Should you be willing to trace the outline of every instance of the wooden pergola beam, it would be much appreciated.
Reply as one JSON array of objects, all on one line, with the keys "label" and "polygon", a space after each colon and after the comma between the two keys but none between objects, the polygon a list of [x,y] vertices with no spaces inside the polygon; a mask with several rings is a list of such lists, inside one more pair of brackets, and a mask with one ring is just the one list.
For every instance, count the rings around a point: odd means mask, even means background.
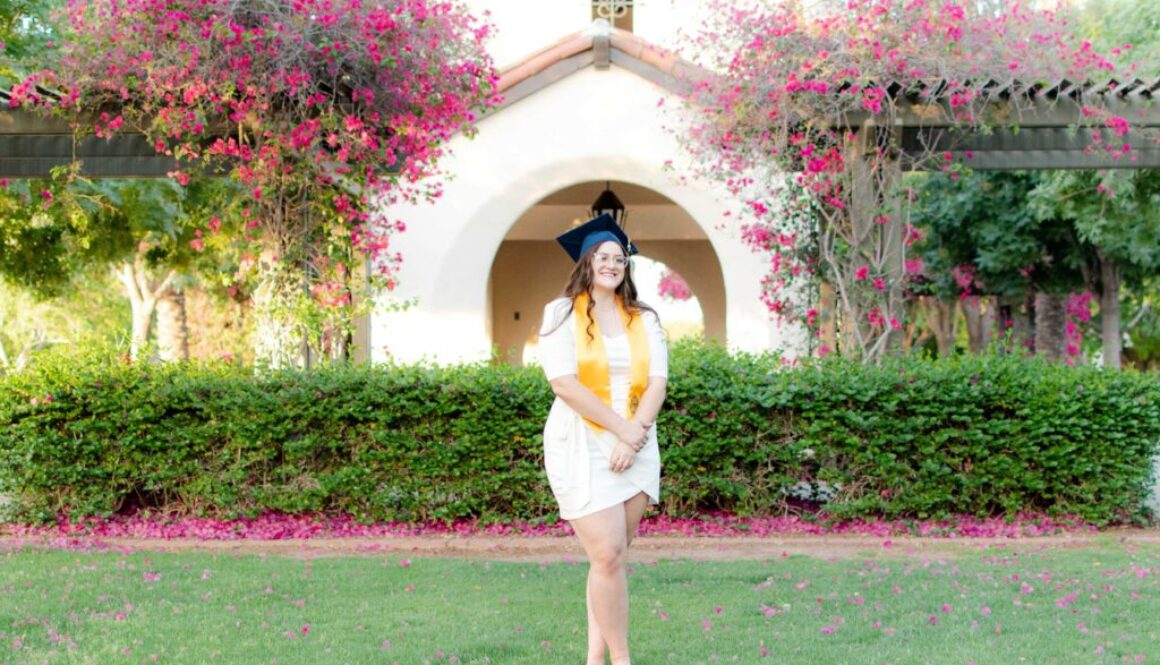
[{"label": "wooden pergola beam", "polygon": [[[1077,84],[1068,80],[1035,86],[1015,104],[994,104],[981,110],[988,129],[969,133],[953,126],[947,83],[936,81],[907,88],[893,87],[887,92],[903,106],[899,124],[893,129],[901,133],[903,168],[916,168],[915,157],[933,150],[948,152],[978,170],[1143,168],[1160,168],[1160,81],[1134,81]],[[86,137],[76,139],[67,122],[8,107],[7,91],[0,92],[0,178],[46,177],[56,167],[81,161],[84,174],[95,177],[159,177],[173,171],[178,164],[170,157],[156,154],[142,135],[122,132],[109,139]],[[676,95],[686,92],[691,79],[711,75],[695,65],[658,48],[635,35],[614,29],[608,34],[583,31],[563,39],[501,72],[500,87],[505,102],[485,114],[485,118],[579,71],[603,62],[625,69]],[[1092,140],[1089,130],[1079,129],[1085,103],[1128,119],[1134,127],[1127,141],[1133,151],[1115,160],[1101,146],[1117,141],[1104,129],[1103,145]],[[833,124],[857,128],[871,118],[862,113],[850,113]],[[999,97],[1012,98],[1020,88],[1015,82],[991,83]]]}]

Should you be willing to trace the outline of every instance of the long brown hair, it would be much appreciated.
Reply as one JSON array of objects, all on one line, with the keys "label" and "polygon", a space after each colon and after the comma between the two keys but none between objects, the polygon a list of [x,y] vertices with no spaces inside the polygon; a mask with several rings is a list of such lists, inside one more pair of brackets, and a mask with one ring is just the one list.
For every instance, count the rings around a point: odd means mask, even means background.
[{"label": "long brown hair", "polygon": [[[559,328],[566,321],[573,310],[576,297],[582,293],[588,294],[587,312],[589,323],[586,329],[590,342],[594,340],[593,328],[594,318],[592,314],[595,302],[592,293],[594,279],[593,256],[603,243],[597,243],[587,250],[576,263],[563,291],[563,296],[569,299],[570,303],[567,311],[551,329],[541,334],[549,334]],[[629,326],[644,310],[657,315],[655,310],[637,299],[638,292],[632,277],[632,262],[628,261],[625,265],[624,277],[614,293],[623,303],[630,316]],[[621,246],[626,258],[629,256],[627,251]]]}]

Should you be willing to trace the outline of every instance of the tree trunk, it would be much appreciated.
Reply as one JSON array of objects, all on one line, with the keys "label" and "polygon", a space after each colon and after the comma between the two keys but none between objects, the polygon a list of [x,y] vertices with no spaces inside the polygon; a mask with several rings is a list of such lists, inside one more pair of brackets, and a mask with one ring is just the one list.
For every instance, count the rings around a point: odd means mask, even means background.
[{"label": "tree trunk", "polygon": [[153,301],[138,299],[131,299],[131,323],[130,356],[132,360],[139,360],[143,349],[147,346],[152,324],[152,318],[155,305]]},{"label": "tree trunk", "polygon": [[296,322],[294,313],[305,294],[305,275],[284,264],[264,259],[260,268],[259,283],[253,294],[255,323],[254,340],[255,362],[270,369],[307,367],[309,362],[309,349],[302,326]]},{"label": "tree trunk", "polygon": [[[873,229],[867,236],[862,247],[869,251],[875,271],[884,274],[887,286],[881,313],[886,322],[876,344],[870,347],[870,357],[876,359],[887,354],[898,355],[902,349],[905,315],[903,292],[905,274],[904,267],[905,247],[903,241],[903,222],[901,202],[895,190],[900,186],[902,174],[900,163],[895,158],[876,163],[875,177],[870,179],[874,201],[877,205],[873,211],[858,210],[864,225],[867,221]],[[868,140],[877,133],[872,127],[863,127],[863,134]],[[859,205],[852,206],[857,210]]]},{"label": "tree trunk", "polygon": [[171,288],[161,294],[156,306],[157,316],[157,335],[159,356],[164,362],[189,360],[189,335],[185,296],[184,292]]},{"label": "tree trunk", "polygon": [[935,338],[939,358],[950,357],[954,353],[955,339],[955,300],[944,300],[931,296],[924,296],[919,298],[920,305],[923,309],[928,326]]},{"label": "tree trunk", "polygon": [[1101,258],[1100,265],[1101,294],[1100,299],[1101,332],[1103,348],[1103,367],[1111,369],[1121,369],[1122,343],[1120,301],[1121,273],[1118,265],[1113,261]]},{"label": "tree trunk", "polygon": [[125,288],[126,296],[130,301],[132,316],[132,327],[130,343],[130,357],[134,360],[139,359],[141,350],[147,345],[152,322],[152,317],[158,300],[161,294],[169,289],[176,276],[176,271],[169,271],[162,280],[151,279],[145,261],[145,255],[149,248],[146,243],[142,243],[132,263],[123,263],[115,267],[115,273]]},{"label": "tree trunk", "polygon": [[887,354],[901,350],[904,331],[904,254],[902,208],[898,193],[902,173],[899,161],[890,156],[888,130],[877,127],[872,120],[867,120],[844,146],[844,157],[848,165],[842,185],[843,195],[850,203],[842,209],[826,209],[819,239],[821,257],[835,289],[839,308],[839,342],[844,353],[865,363],[878,362]]},{"label": "tree trunk", "polygon": [[1065,297],[1060,295],[1038,292],[1035,296],[1035,354],[1051,362],[1061,362],[1064,358],[1066,344],[1065,329],[1066,322],[1065,315]]},{"label": "tree trunk", "polygon": [[959,301],[966,321],[968,336],[968,348],[971,354],[980,354],[985,351],[990,340],[990,333],[993,326],[993,313],[988,313],[989,308],[982,298],[977,296],[971,296]]},{"label": "tree trunk", "polygon": [[820,351],[822,346],[828,353],[838,350],[837,324],[839,312],[836,293],[833,285],[826,281],[822,281],[819,286],[819,303],[818,310],[820,319],[819,332]]}]

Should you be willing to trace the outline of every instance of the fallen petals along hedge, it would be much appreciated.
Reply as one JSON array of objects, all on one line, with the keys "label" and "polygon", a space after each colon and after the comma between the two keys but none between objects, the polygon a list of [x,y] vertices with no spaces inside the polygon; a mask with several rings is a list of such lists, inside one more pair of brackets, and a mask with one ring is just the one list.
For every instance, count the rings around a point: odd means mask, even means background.
[{"label": "fallen petals along hedge", "polygon": [[[62,519],[50,525],[12,525],[0,531],[11,538],[52,543],[80,539],[84,543],[114,538],[219,541],[258,540],[270,541],[351,538],[389,539],[430,536],[471,537],[567,537],[574,533],[566,521],[531,523],[523,521],[483,524],[473,520],[415,523],[360,523],[347,516],[266,514],[253,518],[226,520],[202,517],[116,516],[108,518]],[[958,516],[945,520],[849,520],[827,523],[791,515],[746,518],[720,514],[691,518],[676,518],[663,515],[647,515],[639,528],[642,535],[692,537],[754,537],[839,534],[883,538],[909,536],[952,539],[963,538],[1022,538],[1094,531],[1094,525],[1072,520],[1020,515],[1007,519]],[[891,548],[891,541],[884,540],[883,547]]]},{"label": "fallen petals along hedge", "polygon": [[[363,523],[555,523],[557,515],[541,466],[540,432],[552,395],[539,370],[488,366],[341,366],[261,373],[231,365],[163,365],[46,355],[30,370],[0,378],[0,495],[7,497],[9,518],[34,522],[145,512],[168,517],[255,518],[266,514],[347,516]],[[933,520],[953,515],[988,517],[1028,514],[1063,516],[1098,524],[1141,520],[1160,433],[1160,383],[1151,375],[1059,367],[1012,357],[965,358],[940,361],[894,360],[873,368],[835,360],[787,370],[769,356],[731,355],[716,347],[682,343],[671,350],[669,397],[659,422],[664,469],[662,514],[673,519],[722,512],[752,519],[821,512],[833,519]]]}]

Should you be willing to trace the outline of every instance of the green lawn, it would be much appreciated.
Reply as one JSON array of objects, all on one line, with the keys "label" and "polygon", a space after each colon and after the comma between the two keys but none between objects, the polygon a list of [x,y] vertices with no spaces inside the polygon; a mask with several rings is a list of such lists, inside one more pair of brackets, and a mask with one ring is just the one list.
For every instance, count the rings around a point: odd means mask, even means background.
[{"label": "green lawn", "polygon": [[[0,554],[0,664],[35,663],[425,663],[574,664],[583,663],[585,564],[562,561],[544,565],[455,560],[348,557],[300,559],[286,557],[197,553],[82,553],[26,549]],[[978,663],[1160,663],[1160,548],[1127,546],[1109,541],[1095,548],[1040,550],[1031,540],[984,550],[967,548],[942,560],[925,561],[883,550],[850,560],[826,560],[799,556],[758,562],[663,561],[636,565],[631,573],[634,662],[643,665],[662,663]]]}]

